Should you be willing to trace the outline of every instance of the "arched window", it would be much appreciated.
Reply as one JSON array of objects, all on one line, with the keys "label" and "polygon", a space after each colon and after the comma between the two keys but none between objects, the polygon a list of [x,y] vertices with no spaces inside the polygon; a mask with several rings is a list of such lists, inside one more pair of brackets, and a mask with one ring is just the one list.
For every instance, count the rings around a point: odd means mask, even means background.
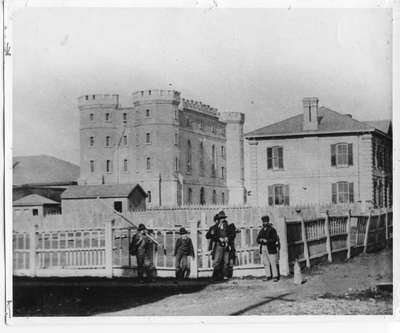
[{"label": "arched window", "polygon": [[200,142],[200,150],[199,163],[200,175],[204,175],[204,146],[203,142]]},{"label": "arched window", "polygon": [[192,190],[190,187],[188,190],[188,204],[192,204]]},{"label": "arched window", "polygon": [[215,204],[217,203],[217,195],[216,190],[213,190],[212,195],[212,203]]},{"label": "arched window", "polygon": [[123,171],[126,172],[128,171],[128,161],[129,160],[125,159],[123,161]]},{"label": "arched window", "polygon": [[106,145],[108,148],[111,144],[111,140],[110,136],[106,136]]},{"label": "arched window", "polygon": [[206,203],[205,192],[204,188],[202,187],[201,186],[200,193],[200,204],[203,205]]},{"label": "arched window", "polygon": [[212,164],[211,169],[212,173],[212,177],[215,177],[216,175],[216,156],[215,145],[212,145]]},{"label": "arched window", "polygon": [[89,140],[89,143],[92,148],[94,145],[94,138],[92,135]]},{"label": "arched window", "polygon": [[221,194],[221,203],[224,204],[225,204],[225,194],[223,191]]},{"label": "arched window", "polygon": [[127,121],[127,113],[123,113],[123,123],[126,123]]},{"label": "arched window", "polygon": [[191,141],[189,140],[188,139],[187,146],[187,153],[186,170],[187,172],[191,172],[192,155]]}]

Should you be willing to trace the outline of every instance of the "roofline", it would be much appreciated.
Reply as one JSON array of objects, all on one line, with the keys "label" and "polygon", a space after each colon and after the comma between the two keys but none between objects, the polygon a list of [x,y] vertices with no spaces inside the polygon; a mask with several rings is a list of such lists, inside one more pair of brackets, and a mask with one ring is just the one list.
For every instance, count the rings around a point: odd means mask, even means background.
[{"label": "roofline", "polygon": [[58,182],[40,183],[31,183],[19,184],[17,185],[13,184],[13,188],[20,187],[28,187],[32,186],[33,187],[38,186],[42,187],[49,186],[64,186],[77,185],[77,181],[71,181],[67,182]]},{"label": "roofline", "polygon": [[252,135],[248,135],[252,133],[250,132],[243,136],[248,140],[262,139],[266,140],[271,139],[275,139],[279,138],[279,139],[291,137],[296,138],[310,136],[327,136],[332,135],[336,136],[342,134],[354,134],[356,135],[374,132],[387,138],[391,140],[392,139],[390,136],[375,128],[360,130],[348,130],[326,131],[303,132],[287,133],[267,134]]},{"label": "roofline", "polygon": [[12,207],[18,207],[33,206],[37,206],[54,205],[59,205],[62,203],[56,202],[54,203],[39,203],[33,204],[35,203],[21,204],[19,203],[15,204],[13,203]]},{"label": "roofline", "polygon": [[[107,196],[101,195],[95,195],[87,196],[89,195],[84,196],[68,197],[63,197],[64,193],[62,194],[61,195],[61,199],[64,200],[83,199],[88,199],[107,198],[128,198],[133,191],[137,188],[139,188],[139,189],[145,198],[147,198],[148,195],[147,194],[144,190],[140,184],[136,184],[129,193],[125,195],[121,195],[117,196],[118,195],[112,195],[112,194]],[[86,185],[82,185],[80,186],[84,186]],[[93,185],[89,185],[87,186],[91,186]],[[94,185],[92,186],[96,186],[98,185]]]}]

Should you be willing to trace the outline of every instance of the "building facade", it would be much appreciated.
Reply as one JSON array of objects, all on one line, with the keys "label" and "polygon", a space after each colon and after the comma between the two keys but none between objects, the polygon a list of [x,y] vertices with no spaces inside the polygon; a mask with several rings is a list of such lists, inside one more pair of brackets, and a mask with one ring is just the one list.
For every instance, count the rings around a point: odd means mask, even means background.
[{"label": "building facade", "polygon": [[370,122],[355,121],[350,114],[342,114],[324,107],[318,108],[318,98],[304,98],[303,103],[303,114],[282,121],[259,129],[246,134],[249,153],[250,180],[248,185],[250,192],[249,201],[255,205],[274,205],[330,204],[360,203],[366,206],[390,206],[392,202],[392,134],[390,121]]},{"label": "building facade", "polygon": [[[81,172],[79,181],[80,185],[109,184],[140,184],[147,194],[147,206],[179,206],[183,204],[202,204],[243,203],[244,184],[243,177],[243,131],[244,115],[240,113],[223,113],[219,115],[216,109],[202,103],[181,98],[180,93],[173,90],[147,90],[135,92],[126,104],[120,101],[120,95],[86,95],[79,97],[78,102],[80,113],[80,160]],[[231,156],[234,167],[230,167],[228,151],[230,145],[241,145],[239,153],[235,151]],[[234,195],[230,201],[230,186]],[[240,187],[242,196],[236,195]]]}]

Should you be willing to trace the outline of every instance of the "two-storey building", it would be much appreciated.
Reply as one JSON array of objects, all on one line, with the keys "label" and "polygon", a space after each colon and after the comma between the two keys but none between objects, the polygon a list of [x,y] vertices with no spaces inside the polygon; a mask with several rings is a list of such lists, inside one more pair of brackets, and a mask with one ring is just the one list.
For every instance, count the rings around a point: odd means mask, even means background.
[{"label": "two-storey building", "polygon": [[342,114],[324,107],[318,108],[318,98],[303,98],[303,113],[245,134],[249,150],[249,175],[248,188],[250,192],[249,201],[254,205],[298,205],[315,203],[326,204],[330,203],[337,204],[358,202],[370,206],[387,206],[392,204],[392,130],[390,121],[362,122],[355,119],[349,114]]}]

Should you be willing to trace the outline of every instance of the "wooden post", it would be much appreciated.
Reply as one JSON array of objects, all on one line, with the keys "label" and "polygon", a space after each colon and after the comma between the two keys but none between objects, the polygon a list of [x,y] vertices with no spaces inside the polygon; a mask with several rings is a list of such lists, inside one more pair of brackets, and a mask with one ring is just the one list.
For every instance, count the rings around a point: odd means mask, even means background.
[{"label": "wooden post", "polygon": [[301,226],[302,236],[304,247],[304,256],[306,260],[306,267],[309,268],[310,266],[310,260],[308,247],[306,234],[304,218],[300,215],[301,222]]},{"label": "wooden post", "polygon": [[198,233],[199,221],[195,219],[191,221],[190,222],[190,236],[193,244],[194,252],[194,257],[192,261],[191,259],[191,274],[196,280],[199,276],[198,271]]},{"label": "wooden post", "polygon": [[31,276],[34,277],[36,276],[37,263],[36,262],[36,234],[38,229],[38,225],[36,224],[31,226],[30,235],[30,242],[29,263],[29,267],[31,272]]},{"label": "wooden post", "polygon": [[386,206],[385,221],[385,231],[386,247],[390,246],[389,245],[389,232],[388,227],[389,227],[388,223],[389,217],[389,210]]},{"label": "wooden post", "polygon": [[367,222],[365,233],[364,240],[364,247],[363,252],[365,253],[367,252],[368,242],[368,237],[370,226],[372,211],[371,209],[369,212],[369,216]]},{"label": "wooden post", "polygon": [[332,262],[332,254],[331,243],[329,227],[329,213],[330,212],[326,211],[325,222],[324,226],[326,239],[326,248],[328,256],[328,261],[331,262]]},{"label": "wooden post", "polygon": [[346,227],[347,237],[346,241],[347,243],[347,259],[350,259],[351,255],[351,210],[348,211],[347,223]]},{"label": "wooden post", "polygon": [[113,274],[113,233],[114,219],[110,220],[106,220],[105,223],[105,276],[108,278],[112,278]]},{"label": "wooden post", "polygon": [[279,229],[283,231],[282,232],[280,238],[279,264],[280,274],[283,276],[287,276],[290,274],[289,267],[288,244],[287,239],[287,229],[286,218],[282,216],[279,223],[283,226]]}]

